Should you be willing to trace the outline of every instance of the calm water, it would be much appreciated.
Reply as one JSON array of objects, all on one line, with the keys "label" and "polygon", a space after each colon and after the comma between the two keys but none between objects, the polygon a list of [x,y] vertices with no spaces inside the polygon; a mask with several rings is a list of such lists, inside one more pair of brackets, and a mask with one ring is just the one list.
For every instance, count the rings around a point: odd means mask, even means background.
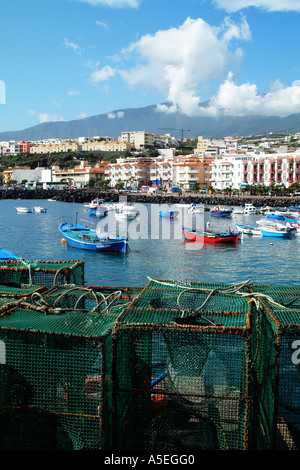
[{"label": "calm water", "polygon": [[[238,283],[249,279],[256,284],[299,285],[300,235],[288,240],[246,236],[236,245],[203,245],[193,249],[181,239],[135,239],[129,240],[130,251],[125,255],[89,252],[69,247],[61,242],[62,237],[58,230],[59,222],[63,219],[74,219],[77,211],[79,224],[84,221],[99,222],[85,211],[82,204],[32,200],[0,200],[0,213],[2,228],[1,232],[0,247],[13,252],[28,261],[45,260],[83,260],[85,264],[85,278],[87,284],[96,285],[127,286],[145,286],[148,281],[147,277],[163,280],[182,280],[206,282]],[[229,219],[215,219],[205,212],[205,217],[210,223],[211,228],[222,229],[235,228],[235,223],[243,223],[254,224],[261,215],[236,215]],[[48,213],[36,213],[20,214],[16,213],[15,206],[35,207],[39,205],[48,208]],[[181,222],[174,220],[173,224],[181,224]]]}]

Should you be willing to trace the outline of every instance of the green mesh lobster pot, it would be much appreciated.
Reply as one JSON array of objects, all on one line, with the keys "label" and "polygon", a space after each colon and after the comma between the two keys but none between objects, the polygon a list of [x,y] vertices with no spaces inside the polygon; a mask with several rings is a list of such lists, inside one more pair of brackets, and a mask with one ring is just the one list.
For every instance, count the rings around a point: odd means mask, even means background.
[{"label": "green mesh lobster pot", "polygon": [[273,323],[276,330],[277,359],[276,376],[276,427],[277,429],[274,449],[279,450],[300,450],[300,287],[294,286],[253,286],[253,290],[263,296],[261,302],[263,306],[265,315],[269,317]]},{"label": "green mesh lobster pot", "polygon": [[30,284],[43,285],[49,289],[56,285],[71,284],[84,285],[84,261],[33,261],[35,262],[20,260],[8,260],[0,263],[0,284],[4,284],[17,287],[20,284]]},{"label": "green mesh lobster pot", "polygon": [[[65,296],[61,297],[58,304],[47,295],[37,296],[30,301],[19,301],[19,305],[9,310],[9,305],[0,311],[0,449],[5,450],[21,449],[50,450],[96,450],[110,447],[111,431],[112,378],[111,374],[112,340],[110,330],[119,312],[113,313],[109,302],[96,305],[94,299],[93,308],[88,304],[92,302],[86,295],[82,297],[75,309],[70,299],[64,303]],[[76,300],[87,293],[82,289]]]},{"label": "green mesh lobster pot", "polygon": [[274,336],[271,322],[261,318],[254,302],[249,302],[249,297],[242,297],[246,289],[236,292],[227,285],[191,283],[152,280],[116,320],[113,330],[112,359],[114,384],[113,393],[112,441],[113,449],[126,450],[167,451],[228,450],[271,449],[274,436],[274,389],[275,375],[274,366],[275,359]]}]

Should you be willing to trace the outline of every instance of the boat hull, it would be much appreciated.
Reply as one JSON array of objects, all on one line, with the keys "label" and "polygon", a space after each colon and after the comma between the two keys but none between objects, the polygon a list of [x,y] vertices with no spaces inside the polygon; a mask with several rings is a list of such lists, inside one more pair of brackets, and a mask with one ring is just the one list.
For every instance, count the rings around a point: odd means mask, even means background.
[{"label": "boat hull", "polygon": [[261,231],[263,237],[267,237],[286,238],[291,238],[292,233],[289,231],[277,231],[267,230],[262,228]]},{"label": "boat hull", "polygon": [[262,234],[260,229],[258,228],[260,227],[245,225],[239,225],[237,224],[236,226],[239,231],[240,232],[241,232],[248,235],[254,235],[261,236]]},{"label": "boat hull", "polygon": [[[126,238],[121,237],[117,239],[106,237],[98,237],[95,231],[87,229],[84,227],[78,225],[72,228],[69,224],[63,223],[59,225],[59,232],[63,235],[66,242],[69,246],[80,249],[98,252],[113,252],[126,253],[128,248],[127,242]],[[80,231],[77,231],[79,226],[81,227]]]},{"label": "boat hull", "polygon": [[187,229],[183,229],[183,235],[186,241],[196,241],[206,243],[237,243],[239,239],[240,233],[223,232],[225,233],[220,232],[206,231],[200,232],[202,231],[194,231]]},{"label": "boat hull", "polygon": [[232,211],[211,211],[210,214],[211,216],[218,217],[227,217],[227,218],[231,217],[232,213]]},{"label": "boat hull", "polygon": [[178,211],[159,211],[160,218],[161,217],[173,219],[178,216]]}]

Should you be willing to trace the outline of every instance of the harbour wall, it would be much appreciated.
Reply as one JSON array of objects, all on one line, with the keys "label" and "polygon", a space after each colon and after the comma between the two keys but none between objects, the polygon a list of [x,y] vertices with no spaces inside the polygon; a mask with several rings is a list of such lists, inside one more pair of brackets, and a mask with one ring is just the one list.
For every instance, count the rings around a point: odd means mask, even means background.
[{"label": "harbour wall", "polygon": [[218,194],[203,194],[191,193],[180,195],[176,193],[175,194],[157,195],[135,194],[123,192],[117,193],[103,192],[83,190],[75,190],[37,189],[33,190],[16,188],[12,190],[0,190],[0,199],[32,199],[41,200],[54,199],[61,202],[78,203],[87,203],[97,197],[103,199],[107,202],[118,202],[121,197],[126,197],[128,202],[142,203],[169,204],[181,203],[194,204],[214,205],[237,206],[243,206],[247,203],[251,203],[256,207],[262,207],[266,206],[275,207],[300,206],[300,197],[272,196],[257,196],[249,195],[237,196]]}]

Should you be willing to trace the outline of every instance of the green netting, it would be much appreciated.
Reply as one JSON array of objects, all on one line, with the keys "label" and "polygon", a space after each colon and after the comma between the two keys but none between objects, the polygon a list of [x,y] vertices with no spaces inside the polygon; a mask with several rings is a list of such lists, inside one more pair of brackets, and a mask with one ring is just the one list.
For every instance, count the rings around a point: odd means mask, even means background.
[{"label": "green netting", "polygon": [[96,313],[73,312],[52,314],[30,309],[18,308],[0,318],[0,449],[46,449],[50,450],[61,449],[100,449],[108,446],[110,417],[110,402],[106,389],[111,381],[111,367],[105,362],[110,360],[110,356],[106,354],[106,346],[112,341],[109,332],[113,321]]},{"label": "green netting", "polygon": [[[300,349],[299,326],[299,289],[282,286],[255,286],[248,281],[234,285],[173,281],[150,280],[145,288],[124,288],[109,286],[85,286],[82,282],[83,266],[80,262],[49,263],[37,267],[0,263],[0,395],[0,449],[88,449],[174,451],[300,448],[300,383],[299,379]],[[50,275],[48,286],[32,283],[35,274]],[[70,271],[80,273],[80,283],[70,278]],[[25,274],[30,283],[22,283]]]},{"label": "green netting", "polygon": [[46,290],[45,286],[41,285],[35,285],[19,284],[17,287],[12,285],[1,285],[0,283],[0,297],[2,298],[7,297],[11,297],[17,299],[22,297],[29,296],[35,293],[42,292],[46,291]]},{"label": "green netting", "polygon": [[14,285],[16,287],[20,284],[30,284],[43,285],[49,289],[56,285],[71,284],[84,285],[84,261],[25,261],[20,259],[18,260],[11,260],[0,262],[0,284]]},{"label": "green netting", "polygon": [[300,308],[289,308],[300,305],[300,287],[276,286],[253,286],[254,291],[267,295],[262,302],[265,314],[273,323],[276,334],[275,342],[277,346],[278,354],[276,366],[276,389],[277,393],[276,422],[276,437],[274,447],[277,450],[300,450]]},{"label": "green netting", "polygon": [[255,302],[251,302],[244,284],[237,286],[189,283],[151,280],[146,287],[120,316],[114,325],[113,360],[115,374],[113,444],[115,449],[164,450],[175,450],[181,448],[186,450],[261,449],[270,449],[273,441],[274,427],[274,406],[275,358],[274,335],[271,322],[262,319]]}]

